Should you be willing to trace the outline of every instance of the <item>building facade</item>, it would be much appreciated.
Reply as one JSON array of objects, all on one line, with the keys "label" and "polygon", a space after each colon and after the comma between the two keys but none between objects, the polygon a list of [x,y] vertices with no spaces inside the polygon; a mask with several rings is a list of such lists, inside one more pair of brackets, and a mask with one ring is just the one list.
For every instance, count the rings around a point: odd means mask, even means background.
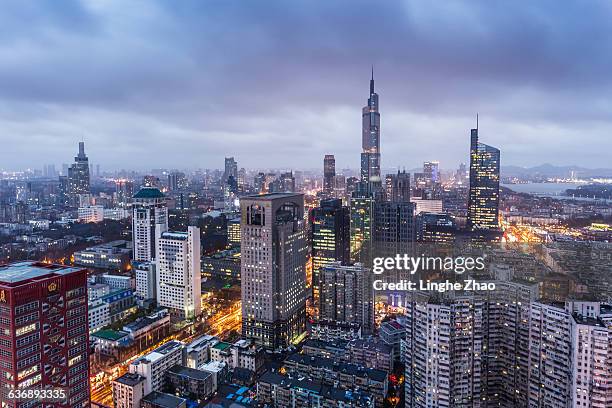
[{"label": "building facade", "polygon": [[157,299],[158,305],[170,309],[171,315],[177,319],[193,319],[201,314],[201,278],[200,231],[198,227],[189,226],[187,232],[163,232],[157,242],[157,258],[156,262],[157,278]]},{"label": "building facade", "polygon": [[304,199],[302,194],[278,193],[245,197],[241,199],[241,257],[242,335],[247,338],[252,338],[267,348],[275,348],[287,345],[299,338],[305,333],[305,271],[307,251],[306,234],[304,226]]}]

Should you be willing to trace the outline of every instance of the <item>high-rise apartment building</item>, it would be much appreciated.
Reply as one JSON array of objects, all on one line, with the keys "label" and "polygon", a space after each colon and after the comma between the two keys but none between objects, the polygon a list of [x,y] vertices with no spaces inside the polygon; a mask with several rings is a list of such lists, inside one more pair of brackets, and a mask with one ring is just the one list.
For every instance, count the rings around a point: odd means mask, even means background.
[{"label": "high-rise apartment building", "polygon": [[333,262],[321,268],[320,275],[320,299],[319,318],[337,322],[355,323],[360,325],[364,334],[372,333],[374,326],[374,294],[372,284],[372,271],[360,264],[344,265],[340,262]]},{"label": "high-rise apartment building", "polygon": [[200,229],[194,226],[189,226],[187,232],[181,232],[169,231],[163,232],[157,240],[156,262],[157,278],[157,299],[158,305],[169,309],[172,317],[176,319],[193,319],[201,314],[201,284]]},{"label": "high-rise apartment building", "polygon": [[565,305],[544,303],[537,300],[539,292],[538,284],[501,281],[496,281],[496,290],[486,294],[451,293],[432,295],[417,293],[407,303],[407,329],[403,354],[406,365],[406,406],[411,408],[468,406],[539,407],[607,407],[612,401],[612,387],[609,382],[612,342],[612,327],[599,312],[598,302],[566,302]]},{"label": "high-rise apartment building", "polygon": [[261,345],[272,349],[287,345],[299,338],[305,333],[305,269],[308,250],[304,222],[304,199],[302,194],[286,193],[275,193],[241,198],[241,251],[242,335],[247,338],[251,338]]},{"label": "high-rise apartment building", "polygon": [[334,196],[335,180],[336,173],[335,168],[335,159],[334,155],[325,155],[324,160],[323,183],[323,193],[325,197],[330,198]]},{"label": "high-rise apartment building", "polygon": [[378,96],[374,89],[374,75],[372,70],[372,76],[370,82],[370,93],[367,104],[362,110],[362,142],[361,165],[361,181],[368,183],[369,191],[378,191],[382,188],[380,154],[380,118]]},{"label": "high-rise apartment building", "polygon": [[[89,385],[89,349],[87,283],[87,269],[26,261],[0,266],[0,364],[2,375],[0,382],[0,405],[4,408],[16,408],[52,406],[59,408],[89,407],[90,394]],[[66,400],[45,405],[37,400],[17,401],[8,397],[8,390],[15,389],[50,388],[61,388],[66,390]]]},{"label": "high-rise apartment building", "polygon": [[178,191],[186,189],[188,186],[188,182],[187,178],[183,172],[173,171],[168,176],[168,191]]},{"label": "high-rise apartment building", "polygon": [[471,130],[470,161],[470,181],[467,224],[468,229],[472,231],[497,231],[499,228],[499,188],[500,166],[500,151],[493,147],[479,142],[478,135],[478,128]]},{"label": "high-rise apartment building", "polygon": [[152,187],[143,187],[133,198],[133,214],[132,225],[134,260],[147,262],[155,259],[156,255],[156,240],[160,237],[162,233],[168,230],[168,215],[167,206],[164,194],[158,188]]},{"label": "high-rise apartment building", "polygon": [[310,216],[311,229],[310,227],[312,249],[311,253],[312,259],[312,277],[313,299],[316,307],[319,303],[319,272],[323,266],[335,261],[338,261],[344,264],[350,263],[350,217],[349,208],[342,205],[341,199],[329,199],[327,200],[322,200],[319,207],[312,209]]}]

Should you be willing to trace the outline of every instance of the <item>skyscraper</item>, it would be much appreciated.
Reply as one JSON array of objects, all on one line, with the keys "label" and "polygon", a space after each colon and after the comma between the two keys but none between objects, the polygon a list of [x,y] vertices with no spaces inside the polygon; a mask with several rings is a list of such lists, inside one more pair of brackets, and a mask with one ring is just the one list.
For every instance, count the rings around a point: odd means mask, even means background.
[{"label": "skyscraper", "polygon": [[79,142],[79,151],[77,156],[75,156],[75,161],[68,170],[69,194],[72,205],[77,205],[79,202],[79,195],[88,194],[90,193],[90,172],[88,158],[85,153],[84,148],[84,142]]},{"label": "skyscraper", "polygon": [[223,177],[223,181],[226,183],[230,176],[234,178],[237,182],[238,178],[238,168],[236,160],[232,157],[226,157],[225,160],[225,165]]},{"label": "skyscraper", "polygon": [[167,207],[164,194],[158,188],[152,187],[143,187],[133,198],[133,214],[132,225],[134,260],[147,262],[155,259],[156,253],[156,240],[160,237],[162,233],[168,230],[168,216]]},{"label": "skyscraper", "polygon": [[436,183],[440,182],[439,173],[439,162],[435,161],[429,162],[424,162],[423,167],[423,173],[428,185],[432,186]]},{"label": "skyscraper", "polygon": [[305,333],[306,314],[305,309],[305,273],[307,246],[304,222],[304,198],[302,194],[286,193],[275,193],[244,197],[240,200],[241,208],[241,257],[242,335],[247,338],[253,338],[258,343],[270,349],[285,346],[298,339]]},{"label": "skyscraper", "polygon": [[361,260],[363,264],[367,264],[367,258],[370,252],[373,226],[373,213],[374,199],[372,195],[368,190],[367,183],[363,182],[356,183],[356,190],[352,192],[350,200],[350,215],[351,245],[351,260],[356,261]]},{"label": "skyscraper", "polygon": [[18,401],[7,396],[8,389],[59,388],[66,390],[66,401],[45,404],[59,408],[89,407],[89,346],[87,284],[87,269],[77,268],[26,261],[0,266],[0,366],[2,370],[2,379],[0,383],[0,406],[10,408],[41,407],[38,400]]},{"label": "skyscraper", "polygon": [[322,267],[332,262],[338,261],[346,265],[350,260],[350,217],[349,208],[342,206],[342,200],[338,199],[329,199],[327,200],[322,200],[319,207],[312,209],[310,218],[311,228],[312,255],[313,271],[312,277],[313,299],[316,307],[319,303],[319,273]]},{"label": "skyscraper", "polygon": [[380,117],[378,99],[378,95],[374,89],[374,77],[372,68],[372,76],[370,82],[370,94],[367,104],[362,111],[362,142],[361,165],[361,180],[367,183],[370,191],[376,191],[380,189],[382,185],[380,163]]},{"label": "skyscraper", "polygon": [[467,226],[470,231],[485,231],[496,232],[499,228],[499,188],[500,166],[500,151],[496,148],[479,142],[478,135],[478,127],[471,130],[470,161],[470,184],[468,206]]},{"label": "skyscraper", "polygon": [[157,272],[157,297],[158,305],[169,309],[174,320],[191,319],[201,314],[201,279],[200,256],[200,228],[193,226],[189,226],[187,232],[181,232],[169,231],[163,232],[157,240],[156,268]]},{"label": "skyscraper", "polygon": [[410,173],[407,173],[404,171],[401,172],[398,170],[397,174],[388,174],[386,177],[386,183],[385,187],[386,197],[388,201],[395,202],[410,202]]},{"label": "skyscraper", "polygon": [[374,294],[372,284],[372,272],[361,264],[343,265],[339,262],[334,262],[323,267],[320,272],[321,284],[321,303],[319,311],[319,318],[339,322],[356,323],[360,325],[363,333],[368,334],[372,333],[374,326]]},{"label": "skyscraper", "polygon": [[334,155],[325,155],[324,160],[324,168],[323,189],[323,193],[325,197],[330,198],[334,196],[335,178],[336,173],[335,170],[335,159]]}]

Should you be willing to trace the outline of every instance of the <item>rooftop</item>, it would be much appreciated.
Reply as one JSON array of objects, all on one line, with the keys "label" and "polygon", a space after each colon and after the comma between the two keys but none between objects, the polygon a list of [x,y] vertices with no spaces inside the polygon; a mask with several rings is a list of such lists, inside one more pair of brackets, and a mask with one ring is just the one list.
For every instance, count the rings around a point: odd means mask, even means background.
[{"label": "rooftop", "polygon": [[153,404],[157,407],[170,408],[178,408],[183,406],[186,404],[186,400],[182,398],[169,394],[154,391],[143,398],[143,400]]},{"label": "rooftop", "polygon": [[231,347],[231,344],[226,342],[219,342],[212,347],[214,348],[223,351]]},{"label": "rooftop", "polygon": [[138,374],[134,373],[129,373],[129,372],[115,380],[116,382],[130,386],[134,386],[146,380],[146,378]]},{"label": "rooftop", "polygon": [[176,374],[183,377],[187,377],[191,379],[201,380],[205,380],[212,375],[210,372],[191,368],[179,365],[173,365],[169,370],[170,373]]},{"label": "rooftop", "polygon": [[42,278],[46,278],[58,275],[65,275],[83,270],[84,269],[53,264],[47,264],[39,262],[29,261],[24,261],[22,262],[17,262],[6,265],[0,266],[0,284],[5,283],[14,286],[13,284],[20,283],[29,283],[34,280]]},{"label": "rooftop", "polygon": [[137,365],[141,363],[155,362],[163,358],[168,354],[181,349],[184,345],[181,341],[172,340],[164,344],[145,356],[141,357],[133,362],[132,364]]},{"label": "rooftop", "polygon": [[154,187],[142,187],[133,197],[133,198],[138,199],[147,199],[164,198],[165,196],[158,188]]},{"label": "rooftop", "polygon": [[91,334],[92,337],[96,337],[104,340],[115,341],[116,341],[124,337],[128,336],[128,333],[122,331],[118,331],[107,329],[102,329],[104,330],[99,330]]}]

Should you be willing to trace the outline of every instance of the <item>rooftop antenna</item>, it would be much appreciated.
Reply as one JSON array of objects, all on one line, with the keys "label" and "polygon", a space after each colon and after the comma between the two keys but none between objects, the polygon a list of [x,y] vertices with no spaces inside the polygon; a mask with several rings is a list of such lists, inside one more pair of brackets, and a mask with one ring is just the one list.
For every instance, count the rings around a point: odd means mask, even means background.
[{"label": "rooftop antenna", "polygon": [[476,129],[478,133],[479,123],[479,116],[477,112],[476,119],[477,124]]}]

